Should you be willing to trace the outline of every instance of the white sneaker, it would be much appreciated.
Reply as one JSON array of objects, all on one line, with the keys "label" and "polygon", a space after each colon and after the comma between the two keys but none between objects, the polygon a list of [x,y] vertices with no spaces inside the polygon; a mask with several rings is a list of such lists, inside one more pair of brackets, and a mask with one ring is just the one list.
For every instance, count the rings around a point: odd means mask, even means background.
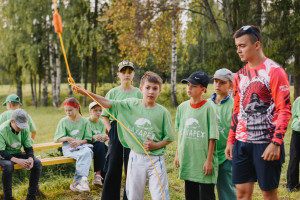
[{"label": "white sneaker", "polygon": [[89,184],[87,178],[88,177],[82,177],[80,183],[75,187],[81,192],[90,192]]},{"label": "white sneaker", "polygon": [[81,191],[77,189],[77,187],[79,183],[78,183],[74,180],[70,186],[70,189],[75,192],[79,192]]},{"label": "white sneaker", "polygon": [[98,185],[102,186],[103,184],[103,179],[101,175],[97,174],[94,176],[94,179],[92,183],[94,185]]}]

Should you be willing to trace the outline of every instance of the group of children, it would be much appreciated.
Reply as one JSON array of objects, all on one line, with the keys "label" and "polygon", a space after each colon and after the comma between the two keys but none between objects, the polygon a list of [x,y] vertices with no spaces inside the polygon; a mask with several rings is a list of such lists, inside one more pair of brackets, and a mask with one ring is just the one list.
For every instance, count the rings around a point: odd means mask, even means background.
[{"label": "group of children", "polygon": [[[89,108],[90,115],[88,118],[82,117],[79,102],[73,97],[66,99],[63,104],[65,112],[67,116],[60,120],[55,133],[54,141],[63,143],[62,148],[64,157],[74,158],[76,162],[74,181],[70,185],[71,191],[86,192],[90,191],[88,177],[91,164],[94,157],[94,175],[93,184],[103,185],[101,199],[120,199],[120,193],[123,165],[125,170],[126,182],[123,199],[138,200],[143,199],[147,181],[152,199],[170,199],[167,173],[164,158],[167,145],[174,141],[174,137],[171,116],[167,109],[155,102],[161,90],[162,80],[155,72],[146,72],[141,79],[139,88],[133,87],[132,82],[134,75],[134,64],[128,61],[122,61],[119,65],[118,75],[121,85],[109,91],[105,98],[84,90],[79,86],[75,87],[78,93],[91,97],[107,109],[114,118],[106,112],[102,112],[102,107],[95,102],[90,103]],[[232,89],[233,75],[229,69],[220,69],[213,75],[215,92],[210,99],[203,99],[202,94],[206,92],[209,81],[208,76],[203,72],[195,72],[181,82],[187,84],[187,94],[191,99],[184,102],[177,109],[175,124],[175,129],[178,133],[178,145],[174,163],[179,170],[179,178],[185,181],[185,199],[215,199],[214,186],[217,185],[219,199],[236,199],[234,187],[231,182],[231,163],[226,159],[224,152],[230,125],[233,101],[229,93]],[[29,124],[30,132],[36,132],[35,127],[29,115],[23,109],[17,109],[22,112]],[[5,103],[8,107],[17,102],[20,107],[21,103],[16,95],[10,95]],[[6,116],[7,124],[13,127],[13,118],[3,113],[0,119]],[[21,146],[32,148],[32,141],[27,136],[28,143],[21,141]],[[0,152],[13,147],[0,146]],[[1,136],[4,136],[4,128],[0,128]],[[29,132],[26,126],[20,132]],[[5,197],[11,196],[11,185],[10,194],[5,191]],[[137,138],[135,139],[131,136],[125,127]],[[26,157],[33,157],[33,150]],[[109,139],[108,147],[103,143]],[[144,148],[150,156],[151,160],[147,157]],[[41,166],[36,170],[41,174]],[[5,167],[2,163],[0,159],[0,166]],[[37,184],[33,192],[37,189]]]},{"label": "group of children", "polygon": [[[146,72],[141,79],[139,89],[132,86],[132,80],[134,76],[134,65],[128,61],[124,61],[119,64],[118,76],[122,85],[109,91],[105,98],[85,90],[78,86],[72,89],[95,100],[108,110],[114,119],[105,112],[102,114],[105,127],[109,137],[109,145],[106,157],[106,172],[102,195],[102,199],[120,199],[120,185],[123,160],[126,176],[126,184],[123,199],[143,199],[147,181],[152,199],[170,199],[168,181],[164,157],[166,146],[174,140],[171,116],[167,109],[155,102],[161,90],[162,80],[155,72]],[[175,129],[178,133],[178,145],[174,163],[179,170],[179,178],[185,181],[185,199],[215,199],[214,186],[217,185],[219,199],[236,199],[235,189],[231,181],[231,164],[226,158],[224,153],[230,126],[233,103],[230,93],[233,83],[233,73],[226,68],[216,71],[213,78],[215,92],[209,100],[203,99],[202,94],[206,92],[209,81],[208,75],[203,72],[195,72],[181,82],[187,84],[187,94],[191,99],[178,106],[175,123]],[[146,154],[144,148],[150,156],[151,162]],[[137,138],[132,137],[129,131]]]}]

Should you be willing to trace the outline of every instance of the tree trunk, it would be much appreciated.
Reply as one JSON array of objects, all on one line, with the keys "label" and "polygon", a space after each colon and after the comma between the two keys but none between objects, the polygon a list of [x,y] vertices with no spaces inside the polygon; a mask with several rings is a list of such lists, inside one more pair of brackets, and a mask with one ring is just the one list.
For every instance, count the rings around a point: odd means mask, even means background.
[{"label": "tree trunk", "polygon": [[61,77],[61,67],[60,69],[61,63],[60,57],[59,55],[57,45],[56,46],[56,84],[55,93],[56,91],[55,97],[56,95],[55,103],[58,108],[60,105],[60,93]]},{"label": "tree trunk", "polygon": [[257,8],[256,21],[256,25],[261,28],[262,24],[262,0],[257,0]]},{"label": "tree trunk", "polygon": [[[84,89],[88,90],[87,89],[88,81],[89,67],[89,58],[90,57],[86,56],[86,63],[85,72],[84,85]],[[83,101],[84,106],[87,106],[87,99],[85,95]]]},{"label": "tree trunk", "polygon": [[19,97],[21,102],[23,102],[22,95],[22,78],[21,80],[22,76],[21,78],[22,74],[22,67],[19,67],[16,72],[16,78],[17,90],[17,94]]},{"label": "tree trunk", "polygon": [[33,78],[35,75],[34,76],[32,70],[30,70],[30,80],[31,90],[32,102],[33,106],[37,107],[36,96],[36,90],[34,89],[35,85],[34,87],[34,83],[35,81],[33,80],[37,78]]},{"label": "tree trunk", "polygon": [[49,61],[50,73],[51,79],[52,95],[52,104],[54,108],[55,108],[59,107],[55,104],[56,96],[56,73],[54,69],[54,61],[53,63],[54,57],[53,59],[54,55],[54,51],[53,49],[52,40],[53,34],[49,34],[49,44],[48,48],[49,46],[48,52],[49,50]]},{"label": "tree trunk", "polygon": [[42,79],[40,74],[39,77],[39,87],[38,91],[39,89],[38,100],[39,103],[37,104],[41,105],[41,87]]},{"label": "tree trunk", "polygon": [[45,75],[44,78],[42,82],[43,91],[42,92],[42,106],[46,107],[47,105],[48,107],[48,87],[47,89],[48,85],[48,67],[46,63],[45,62],[44,60],[43,63],[45,71]]},{"label": "tree trunk", "polygon": [[91,76],[92,74],[91,90],[94,93],[96,93],[97,79],[97,49],[94,47],[92,51],[92,71]]},{"label": "tree trunk", "polygon": [[223,5],[224,3],[223,7],[224,17],[226,21],[227,28],[230,35],[231,37],[233,34],[233,29],[231,15],[231,11],[230,0],[223,0]]},{"label": "tree trunk", "polygon": [[172,19],[172,57],[171,76],[171,96],[172,106],[175,107],[178,105],[176,94],[176,80],[177,62],[177,13],[177,7],[178,3],[177,0],[173,0],[173,10],[174,8]]},{"label": "tree trunk", "polygon": [[299,95],[300,97],[300,61],[299,63],[300,57],[300,51],[299,49],[295,49],[295,55],[294,53],[295,58],[294,65],[294,99],[296,99]]},{"label": "tree trunk", "polygon": [[211,22],[217,33],[217,37],[219,41],[220,40],[222,43],[222,35],[218,25],[213,14],[209,4],[208,0],[203,0],[203,1],[205,5],[206,12],[208,13],[209,19]]}]

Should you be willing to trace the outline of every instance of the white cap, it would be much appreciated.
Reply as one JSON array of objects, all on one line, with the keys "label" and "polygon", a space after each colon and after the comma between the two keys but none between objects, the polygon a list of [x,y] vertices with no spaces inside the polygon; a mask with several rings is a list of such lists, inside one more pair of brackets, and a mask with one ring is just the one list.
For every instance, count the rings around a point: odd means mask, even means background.
[{"label": "white cap", "polygon": [[95,102],[91,102],[89,105],[89,112],[94,106],[99,105]]}]

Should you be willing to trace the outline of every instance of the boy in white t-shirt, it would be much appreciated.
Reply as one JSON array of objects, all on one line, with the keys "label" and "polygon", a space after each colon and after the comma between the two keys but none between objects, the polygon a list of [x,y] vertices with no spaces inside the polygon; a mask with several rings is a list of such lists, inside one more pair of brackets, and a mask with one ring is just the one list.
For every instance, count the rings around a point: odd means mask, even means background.
[{"label": "boy in white t-shirt", "polygon": [[[86,92],[106,108],[111,108],[112,114],[128,128],[148,152],[158,172],[162,187],[164,200],[170,199],[169,194],[167,174],[163,155],[166,151],[166,146],[174,140],[171,117],[167,109],[155,102],[161,90],[162,80],[155,72],[146,72],[144,76],[141,78],[140,89],[143,95],[143,99],[142,100],[134,98],[123,100],[110,100],[79,88],[78,91],[80,94],[87,95]],[[129,200],[139,200],[144,198],[145,188],[147,180],[149,181],[149,188],[152,199],[162,199],[162,194],[160,184],[154,168],[148,158],[143,149],[131,135],[118,122],[118,132],[120,141],[123,146],[131,149],[128,166],[126,185],[126,192]]]}]

